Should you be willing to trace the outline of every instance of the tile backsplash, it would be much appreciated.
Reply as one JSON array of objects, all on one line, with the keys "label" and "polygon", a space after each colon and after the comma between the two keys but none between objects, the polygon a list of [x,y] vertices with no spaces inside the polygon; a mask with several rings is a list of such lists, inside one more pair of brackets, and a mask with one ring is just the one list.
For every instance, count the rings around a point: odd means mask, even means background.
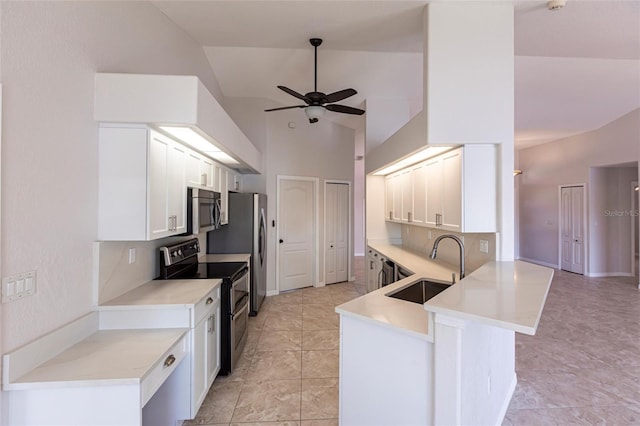
[{"label": "tile backsplash", "polygon": [[[433,246],[435,240],[438,236],[446,234],[453,234],[461,238],[464,244],[465,252],[465,264],[466,274],[470,273],[481,266],[485,263],[496,259],[496,234],[492,233],[467,233],[463,234],[431,228],[421,227],[410,225],[402,225],[402,245],[403,247],[429,255]],[[454,241],[445,239],[439,243],[437,258],[445,262],[458,266],[459,264],[459,247]],[[480,240],[488,241],[488,253],[484,253],[480,251]]]}]

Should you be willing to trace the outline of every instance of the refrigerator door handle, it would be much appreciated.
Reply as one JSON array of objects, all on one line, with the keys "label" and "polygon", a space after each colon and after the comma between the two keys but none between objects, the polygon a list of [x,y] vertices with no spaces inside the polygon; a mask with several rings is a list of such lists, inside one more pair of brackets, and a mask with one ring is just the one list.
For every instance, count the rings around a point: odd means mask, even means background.
[{"label": "refrigerator door handle", "polygon": [[259,236],[258,234],[259,242],[259,254],[261,266],[264,262],[264,257],[266,246],[266,225],[265,220],[264,209],[261,209],[260,213]]}]

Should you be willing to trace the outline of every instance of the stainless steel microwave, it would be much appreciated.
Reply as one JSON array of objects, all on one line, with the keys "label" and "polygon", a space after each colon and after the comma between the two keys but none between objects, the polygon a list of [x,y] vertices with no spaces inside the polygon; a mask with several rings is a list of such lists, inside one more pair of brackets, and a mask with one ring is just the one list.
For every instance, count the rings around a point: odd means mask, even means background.
[{"label": "stainless steel microwave", "polygon": [[210,191],[197,188],[188,188],[187,207],[187,235],[193,235],[217,229],[221,226],[221,194],[218,192]]}]

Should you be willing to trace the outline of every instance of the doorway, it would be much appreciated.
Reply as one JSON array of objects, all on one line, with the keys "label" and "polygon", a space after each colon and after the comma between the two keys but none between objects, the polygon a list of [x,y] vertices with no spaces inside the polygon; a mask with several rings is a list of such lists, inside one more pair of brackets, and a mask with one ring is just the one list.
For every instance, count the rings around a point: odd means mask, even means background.
[{"label": "doorway", "polygon": [[325,284],[329,284],[348,281],[349,277],[350,264],[349,247],[350,225],[350,182],[334,181],[325,181],[325,205],[324,226],[325,234],[324,253],[325,251],[324,261],[325,265],[324,270]]},{"label": "doorway", "polygon": [[575,185],[571,186],[560,186],[560,265],[562,270],[584,275],[585,271],[585,214],[586,210],[585,201],[585,189],[584,185]]},{"label": "doorway", "polygon": [[632,272],[635,276],[639,277],[638,282],[638,286],[640,289],[639,256],[640,244],[639,240],[640,228],[639,198],[640,194],[638,181],[633,181],[631,184],[631,222],[632,236],[631,241],[632,245],[631,249],[632,265]]},{"label": "doorway", "polygon": [[277,287],[279,292],[297,289],[314,285],[317,277],[317,208],[318,178],[278,176],[277,189],[277,223],[278,247],[276,251],[277,263]]}]

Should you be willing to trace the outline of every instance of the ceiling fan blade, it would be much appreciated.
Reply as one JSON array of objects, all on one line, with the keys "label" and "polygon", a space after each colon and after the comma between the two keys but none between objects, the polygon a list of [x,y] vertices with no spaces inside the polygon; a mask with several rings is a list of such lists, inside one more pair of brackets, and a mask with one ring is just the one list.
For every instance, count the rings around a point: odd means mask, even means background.
[{"label": "ceiling fan blade", "polygon": [[308,105],[311,101],[307,97],[295,91],[284,86],[277,86],[278,88],[291,95],[299,99],[305,101]]},{"label": "ceiling fan blade", "polygon": [[325,108],[331,111],[336,112],[357,115],[361,115],[365,113],[365,111],[360,109],[355,108],[343,105],[329,104],[331,105],[325,105]]},{"label": "ceiling fan blade", "polygon": [[293,106],[281,107],[269,109],[263,110],[266,112],[282,110],[297,108],[304,108],[308,106],[306,105],[297,105]]},{"label": "ceiling fan blade", "polygon": [[357,94],[357,91],[351,88],[347,89],[346,89],[329,94],[326,96],[327,102],[328,103],[332,103],[340,101]]}]

